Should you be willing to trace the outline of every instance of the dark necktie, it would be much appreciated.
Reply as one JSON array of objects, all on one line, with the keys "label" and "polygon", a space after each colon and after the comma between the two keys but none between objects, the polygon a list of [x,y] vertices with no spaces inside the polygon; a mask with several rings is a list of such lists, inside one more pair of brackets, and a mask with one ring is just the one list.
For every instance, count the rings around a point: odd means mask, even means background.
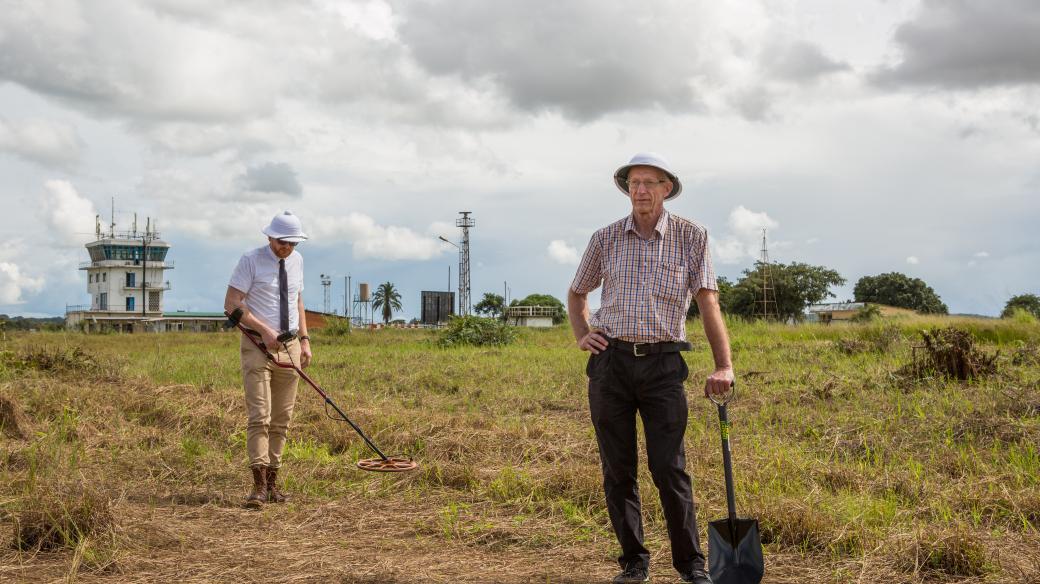
[{"label": "dark necktie", "polygon": [[279,306],[280,332],[285,332],[289,330],[288,295],[288,282],[287,273],[285,267],[285,259],[279,259]]}]

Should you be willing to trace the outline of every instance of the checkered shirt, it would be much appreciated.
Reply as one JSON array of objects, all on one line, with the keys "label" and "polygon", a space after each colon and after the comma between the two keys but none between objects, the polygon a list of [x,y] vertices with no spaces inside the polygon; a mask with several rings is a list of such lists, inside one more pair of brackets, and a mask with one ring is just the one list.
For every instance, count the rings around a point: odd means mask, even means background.
[{"label": "checkered shirt", "polygon": [[636,231],[632,215],[594,232],[570,288],[577,294],[587,294],[602,285],[600,308],[592,315],[590,324],[604,331],[608,336],[632,342],[656,342],[685,340],[685,319],[691,296],[701,289],[718,290],[709,251],[707,229],[699,224],[664,211],[651,237],[644,240]]}]

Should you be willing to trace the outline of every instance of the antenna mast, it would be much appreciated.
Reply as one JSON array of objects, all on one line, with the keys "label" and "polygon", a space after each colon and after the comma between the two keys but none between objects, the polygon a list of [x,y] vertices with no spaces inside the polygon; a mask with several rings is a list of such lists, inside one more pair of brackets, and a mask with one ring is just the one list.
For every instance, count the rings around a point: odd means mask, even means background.
[{"label": "antenna mast", "polygon": [[762,280],[761,299],[756,302],[756,315],[767,320],[774,320],[778,319],[778,310],[775,293],[772,283],[770,258],[768,252],[766,234],[766,229],[762,229],[762,243],[760,259],[758,263],[761,271]]},{"label": "antenna mast", "polygon": [[469,228],[475,226],[475,221],[469,217],[471,211],[463,211],[459,213],[463,216],[456,220],[456,226],[462,228],[462,244],[459,250],[460,257],[459,262],[459,312],[461,316],[468,316],[470,312],[470,251]]},{"label": "antenna mast", "polygon": [[331,313],[331,289],[332,279],[330,275],[322,274],[320,276],[320,281],[323,288],[323,311],[326,315]]}]

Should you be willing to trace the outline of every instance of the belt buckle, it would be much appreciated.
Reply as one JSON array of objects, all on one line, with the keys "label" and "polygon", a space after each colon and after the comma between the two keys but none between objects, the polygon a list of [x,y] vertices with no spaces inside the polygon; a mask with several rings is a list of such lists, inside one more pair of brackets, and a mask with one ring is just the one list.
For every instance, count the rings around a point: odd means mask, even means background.
[{"label": "belt buckle", "polygon": [[644,353],[640,353],[639,349],[641,345],[646,345],[649,343],[633,343],[632,347],[634,356],[638,357],[642,357],[650,354],[645,352]]}]

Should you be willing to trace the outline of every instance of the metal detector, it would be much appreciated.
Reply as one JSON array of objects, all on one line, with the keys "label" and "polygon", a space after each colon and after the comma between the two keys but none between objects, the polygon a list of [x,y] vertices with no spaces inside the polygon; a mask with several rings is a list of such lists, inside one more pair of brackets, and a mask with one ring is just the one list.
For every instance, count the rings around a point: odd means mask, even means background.
[{"label": "metal detector", "polygon": [[[326,405],[326,413],[331,419],[348,423],[353,429],[380,458],[360,459],[356,464],[359,469],[374,472],[401,472],[414,470],[418,468],[418,463],[409,457],[400,455],[388,456],[384,454],[362,430],[336,405],[322,388],[307,374],[293,362],[287,363],[281,362],[273,356],[263,343],[261,338],[257,338],[258,333],[245,328],[240,321],[243,313],[240,308],[236,308],[232,313],[224,312],[228,319],[224,326],[225,330],[235,327],[276,366],[285,369],[292,369],[322,397]],[[290,332],[284,332],[276,339],[283,344],[293,339],[294,334]],[[330,405],[339,417],[334,417],[328,414],[327,409]]]}]

